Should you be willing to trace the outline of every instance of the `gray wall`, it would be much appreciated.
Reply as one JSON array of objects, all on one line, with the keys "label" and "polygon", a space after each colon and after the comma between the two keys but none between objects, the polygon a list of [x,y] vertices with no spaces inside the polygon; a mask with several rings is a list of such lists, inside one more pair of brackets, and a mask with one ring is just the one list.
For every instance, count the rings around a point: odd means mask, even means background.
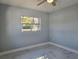
[{"label": "gray wall", "polygon": [[73,5],[73,6],[65,8],[65,9],[60,10],[53,13],[51,13],[49,19],[50,17],[50,22],[49,20],[50,24],[49,22],[50,26],[49,24],[50,34],[50,41],[51,41],[58,44],[71,48],[77,50],[77,44],[78,46],[77,42],[78,44],[77,40],[78,42],[77,33],[78,30],[77,29],[78,22],[77,24],[78,19],[77,15],[78,17],[77,12],[78,14],[77,9],[77,5]]},{"label": "gray wall", "polygon": [[[38,11],[27,9],[16,7],[5,5],[0,4],[0,51],[3,51],[16,48],[23,47],[29,45],[40,43],[48,41],[48,14]],[[41,31],[39,32],[21,32],[21,21],[20,23],[21,19],[21,16],[32,16],[41,18]]]},{"label": "gray wall", "polygon": [[[29,9],[27,9],[16,7],[5,5],[0,4],[0,51],[3,51],[16,48],[22,47],[30,45],[44,42],[49,41],[51,41],[58,44],[74,49],[78,50],[77,49],[77,42],[78,44],[77,40],[78,42],[77,33],[77,15],[78,17],[77,12],[77,5],[72,6],[61,10],[55,12],[48,15],[48,14],[42,12]],[[21,19],[20,17],[22,16],[32,16],[41,18],[41,31],[39,32],[21,32],[21,25],[20,21]],[[48,33],[49,31],[49,35]]]}]

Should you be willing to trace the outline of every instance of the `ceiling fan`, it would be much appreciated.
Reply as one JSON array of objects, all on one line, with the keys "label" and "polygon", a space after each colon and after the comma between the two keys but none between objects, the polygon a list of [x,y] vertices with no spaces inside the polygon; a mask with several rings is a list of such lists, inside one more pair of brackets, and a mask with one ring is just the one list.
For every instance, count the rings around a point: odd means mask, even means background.
[{"label": "ceiling fan", "polygon": [[36,5],[39,6],[44,3],[46,2],[53,5],[54,6],[56,6],[56,1],[58,0],[42,0],[41,2]]}]

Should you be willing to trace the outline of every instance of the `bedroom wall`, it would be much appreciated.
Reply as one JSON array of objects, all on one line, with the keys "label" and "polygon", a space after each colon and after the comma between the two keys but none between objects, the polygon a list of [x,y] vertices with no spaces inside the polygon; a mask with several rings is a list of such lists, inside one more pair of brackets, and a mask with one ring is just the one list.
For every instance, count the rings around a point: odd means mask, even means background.
[{"label": "bedroom wall", "polygon": [[[77,50],[77,42],[78,44],[77,31],[78,31],[77,28],[77,20],[78,22],[77,15],[78,17],[77,12],[78,14],[77,9],[77,5],[75,5],[59,10],[55,12],[53,12],[50,14],[49,14],[42,12],[34,10],[28,9],[26,7],[26,9],[18,7],[11,6],[7,5],[0,4],[0,21],[1,19],[0,24],[0,51],[3,51],[16,48],[22,47],[34,44],[45,42],[50,41],[64,46]],[[41,18],[41,31],[39,32],[21,32],[21,26],[20,21],[21,17],[20,19],[21,16],[32,16]]]},{"label": "bedroom wall", "polygon": [[[38,11],[29,9],[26,8],[26,9],[18,7],[11,6],[7,5],[0,4],[0,51],[3,51],[16,48],[22,47],[30,45],[40,43],[49,41],[48,40],[48,14],[43,12]],[[21,19],[21,16],[32,16],[41,18],[41,30],[38,32],[21,32],[21,21],[20,23]]]},{"label": "bedroom wall", "polygon": [[49,25],[49,29],[50,33],[49,32],[50,36],[49,34],[50,38],[50,42],[51,41],[55,43],[62,45],[69,48],[77,50],[78,46],[77,48],[78,44],[78,34],[77,36],[78,32],[78,27],[77,29],[78,22],[78,14],[77,7],[78,9],[77,5],[77,4],[63,9],[61,10],[55,11],[57,12],[51,13],[49,16],[50,20],[49,23],[50,21]]}]

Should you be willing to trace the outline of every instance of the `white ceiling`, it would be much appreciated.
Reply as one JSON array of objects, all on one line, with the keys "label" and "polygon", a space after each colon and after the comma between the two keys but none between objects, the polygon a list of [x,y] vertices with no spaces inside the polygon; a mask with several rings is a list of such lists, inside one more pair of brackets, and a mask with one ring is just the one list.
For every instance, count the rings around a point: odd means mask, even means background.
[{"label": "white ceiling", "polygon": [[0,0],[0,3],[11,5],[21,7],[28,8],[41,11],[46,12],[52,12],[59,9],[67,7],[74,4],[77,4],[78,1],[76,0],[57,0],[57,4],[54,8],[51,4],[49,4],[46,2],[43,4],[39,6],[36,5],[41,1],[39,0]]}]

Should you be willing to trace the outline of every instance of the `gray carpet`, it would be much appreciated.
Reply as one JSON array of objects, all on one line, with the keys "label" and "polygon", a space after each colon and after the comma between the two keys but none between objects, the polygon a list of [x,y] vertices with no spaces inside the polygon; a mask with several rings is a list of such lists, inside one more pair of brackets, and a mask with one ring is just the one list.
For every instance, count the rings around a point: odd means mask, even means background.
[{"label": "gray carpet", "polygon": [[70,52],[61,48],[59,48],[55,46],[51,46],[47,45],[49,46],[44,46],[35,48],[28,50],[23,51],[10,54],[3,56],[0,57],[0,59],[78,59],[77,54],[76,54],[72,52]]}]

